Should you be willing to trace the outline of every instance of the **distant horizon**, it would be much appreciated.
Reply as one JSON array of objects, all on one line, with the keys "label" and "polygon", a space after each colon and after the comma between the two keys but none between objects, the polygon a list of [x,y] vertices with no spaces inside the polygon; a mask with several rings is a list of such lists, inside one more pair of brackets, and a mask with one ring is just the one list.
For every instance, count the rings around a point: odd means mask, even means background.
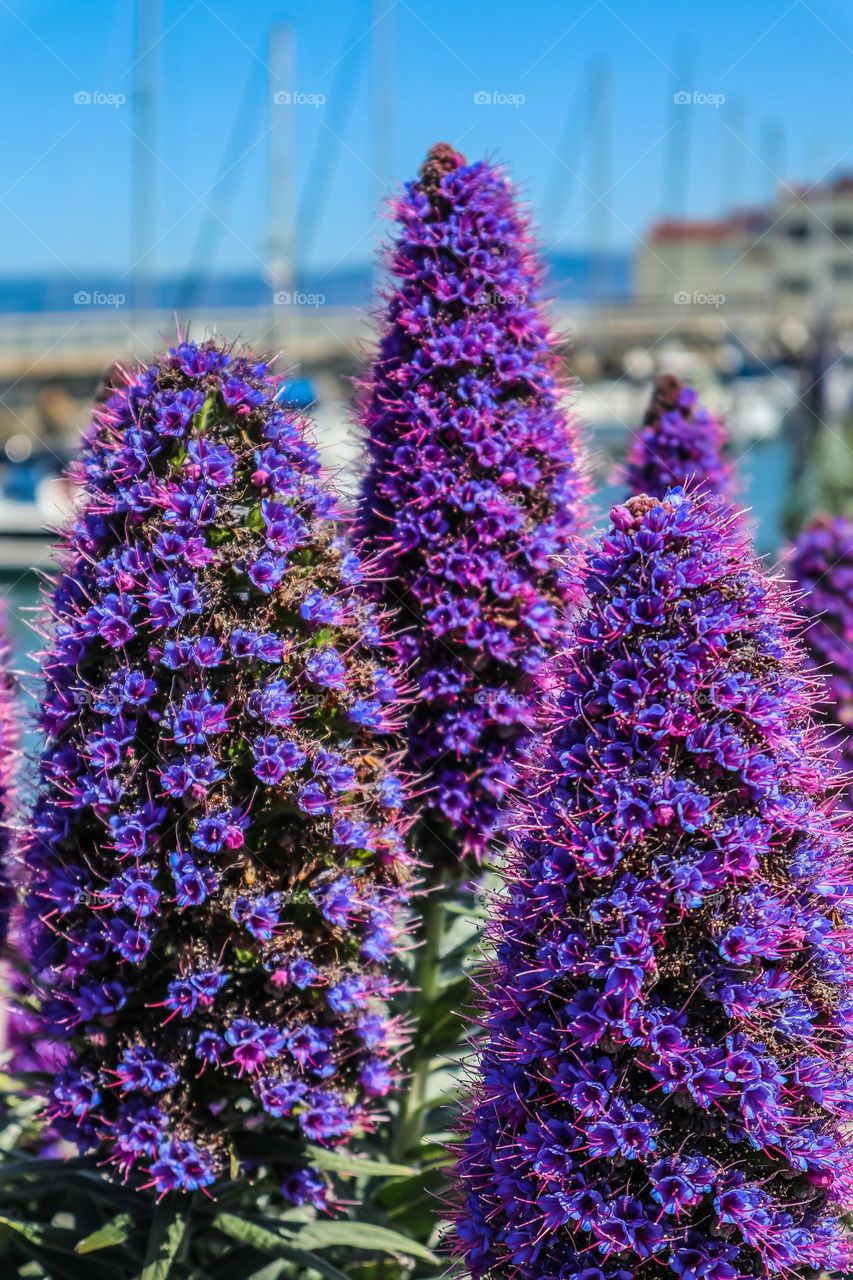
[{"label": "distant horizon", "polygon": [[[75,305],[87,310],[95,306],[107,311],[111,305],[126,306],[132,297],[132,283],[116,270],[78,274],[42,272],[0,273],[0,314],[75,311]],[[157,309],[231,305],[253,307],[272,304],[274,289],[263,270],[235,269],[191,276],[181,272],[162,272],[145,287],[155,290]],[[605,253],[570,252],[545,255],[546,275],[543,293],[562,299],[596,298],[613,300],[631,297],[633,254],[616,250]],[[316,300],[322,296],[320,305],[357,306],[371,301],[374,263],[367,261],[338,266],[334,271],[304,271],[294,284],[294,290]],[[74,301],[77,293],[121,296],[121,302]],[[190,300],[180,297],[191,289],[197,298]]]}]

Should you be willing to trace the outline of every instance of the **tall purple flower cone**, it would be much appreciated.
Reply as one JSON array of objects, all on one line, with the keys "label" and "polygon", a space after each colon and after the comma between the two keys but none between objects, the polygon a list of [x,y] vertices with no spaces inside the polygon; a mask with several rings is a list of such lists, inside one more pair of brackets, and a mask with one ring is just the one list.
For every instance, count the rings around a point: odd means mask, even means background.
[{"label": "tall purple flower cone", "polygon": [[636,436],[629,452],[625,469],[625,480],[630,495],[645,494],[662,499],[670,488],[686,486],[728,498],[732,495],[732,468],[724,459],[726,433],[720,421],[699,403],[697,392],[671,374],[662,374],[656,381],[650,403],[640,431]]},{"label": "tall purple flower cone", "polygon": [[409,723],[409,763],[427,782],[424,825],[429,834],[429,859],[455,866],[460,858],[480,859],[489,851],[500,828],[503,799],[516,777],[516,763],[536,724],[535,677],[561,634],[569,593],[554,560],[569,550],[584,489],[572,430],[563,409],[557,355],[540,300],[541,267],[512,187],[502,171],[484,162],[469,164],[445,143],[432,148],[418,178],[395,204],[396,232],[388,257],[393,282],[361,411],[369,462],[354,530],[366,560],[377,565],[377,596],[400,620],[399,657],[415,679],[419,700]]},{"label": "tall purple flower cone", "polygon": [[611,530],[591,549],[580,577],[588,600],[562,665],[555,731],[525,789],[531,804],[494,926],[495,954],[483,1003],[486,1036],[457,1172],[461,1195],[456,1221],[459,1250],[473,1280],[634,1280],[662,1276],[717,1280],[844,1271],[851,1251],[841,1217],[853,1204],[853,895],[850,844],[832,810],[833,772],[817,736],[790,603],[752,561],[739,517],[715,498],[687,498],[677,490],[662,503],[640,496],[613,510]]},{"label": "tall purple flower cone", "polygon": [[410,877],[401,782],[394,766],[400,706],[377,611],[361,597],[359,559],[337,540],[334,499],[320,481],[317,457],[294,413],[276,402],[277,383],[264,363],[216,344],[183,341],[106,400],[86,438],[80,474],[88,500],[69,537],[53,594],[41,726],[47,742],[27,858],[30,952],[42,995],[40,1030],[68,1042],[71,1062],[52,1089],[47,1112],[59,1130],[101,1161],[163,1192],[207,1186],[242,1164],[241,1138],[251,1133],[252,1153],[292,1201],[324,1201],[325,1180],[300,1153],[306,1144],[337,1146],[370,1128],[394,1083],[402,1036],[387,1004],[398,988],[391,967]]},{"label": "tall purple flower cone", "polygon": [[812,521],[800,534],[790,553],[788,567],[801,591],[800,609],[807,620],[804,636],[815,671],[825,683],[827,696],[820,709],[829,723],[840,728],[833,738],[839,766],[848,776],[842,799],[848,808],[853,808],[853,521],[843,517],[821,516]]}]

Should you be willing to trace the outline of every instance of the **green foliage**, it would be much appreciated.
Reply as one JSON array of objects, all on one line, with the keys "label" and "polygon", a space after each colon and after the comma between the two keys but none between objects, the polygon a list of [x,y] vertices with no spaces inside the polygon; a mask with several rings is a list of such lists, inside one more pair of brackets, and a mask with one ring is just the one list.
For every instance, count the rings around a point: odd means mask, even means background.
[{"label": "green foliage", "polygon": [[[439,1256],[442,1272],[448,1264],[442,1248],[445,1169],[452,1160],[448,1145],[453,1133],[462,1067],[475,1028],[467,1014],[472,1001],[471,972],[479,961],[485,896],[483,884],[477,891],[461,887],[458,876],[448,875],[426,894],[419,911],[418,931],[409,959],[410,997],[401,1011],[412,1021],[413,1043],[406,1065],[410,1076],[390,1124],[390,1150],[393,1161],[402,1161],[409,1169],[369,1181],[359,1217],[401,1233]],[[365,1280],[426,1280],[437,1275],[435,1266],[418,1253],[401,1265],[385,1259],[365,1268],[353,1268],[348,1274]],[[388,1140],[385,1134],[379,1134],[377,1146]]]},{"label": "green foliage", "polygon": [[[147,1191],[115,1185],[83,1162],[10,1155],[0,1162],[0,1251],[16,1276],[44,1280],[196,1280],[271,1280],[275,1276],[304,1280],[345,1280],[364,1273],[363,1261],[385,1256],[395,1268],[390,1274],[412,1275],[415,1261],[429,1268],[423,1274],[434,1275],[442,1267],[438,1256],[403,1230],[362,1220],[313,1218],[306,1209],[264,1214],[241,1183],[234,1188],[234,1206],[226,1207],[228,1191],[216,1202],[201,1193],[189,1199],[170,1195],[157,1202]],[[381,1177],[386,1185],[404,1185],[414,1177],[411,1169],[337,1153],[334,1171],[359,1183]]]}]

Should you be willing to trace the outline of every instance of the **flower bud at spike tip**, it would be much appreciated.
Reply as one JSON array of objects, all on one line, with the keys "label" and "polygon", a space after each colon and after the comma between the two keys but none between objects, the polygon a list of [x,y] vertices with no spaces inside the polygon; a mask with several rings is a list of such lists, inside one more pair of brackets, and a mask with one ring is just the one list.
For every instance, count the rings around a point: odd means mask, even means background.
[{"label": "flower bud at spike tip", "polygon": [[557,564],[569,554],[585,492],[572,429],[566,415],[555,338],[548,328],[541,297],[541,266],[511,185],[502,170],[483,162],[469,164],[448,144],[433,146],[418,178],[394,204],[396,232],[387,256],[391,280],[373,369],[364,387],[361,414],[369,466],[362,489],[355,534],[366,562],[376,565],[375,595],[399,620],[398,654],[417,686],[418,702],[409,723],[409,763],[427,787],[424,818],[431,860],[481,859],[499,834],[504,799],[516,779],[517,762],[537,728],[536,678],[562,631],[571,591]]},{"label": "flower bud at spike tip", "polygon": [[846,820],[832,812],[837,780],[812,718],[811,693],[790,600],[762,574],[750,553],[741,517],[718,499],[675,491],[660,504],[642,496],[617,509],[610,531],[591,548],[578,575],[587,600],[558,668],[552,735],[524,772],[526,807],[492,925],[493,957],[484,978],[483,1025],[474,1093],[463,1114],[454,1227],[459,1253],[472,1280],[633,1280],[812,1276],[849,1270],[852,1252],[843,1216],[853,1207],[853,866]]},{"label": "flower bud at spike tip", "polygon": [[789,555],[787,567],[803,595],[799,602],[800,611],[807,620],[804,635],[815,673],[821,681],[825,695],[821,703],[821,711],[832,728],[831,741],[836,751],[839,768],[847,775],[842,800],[848,808],[853,808],[853,522],[845,517],[821,516],[812,521],[799,535]]},{"label": "flower bud at spike tip", "polygon": [[671,487],[687,487],[692,491],[701,490],[728,498],[732,490],[732,468],[724,459],[726,433],[720,421],[699,403],[696,391],[671,374],[662,374],[657,380],[641,430],[633,439],[625,469],[625,480],[630,494],[646,494],[662,499]]},{"label": "flower bud at spike tip", "polygon": [[88,499],[67,540],[62,570],[50,599],[51,631],[40,723],[46,742],[27,858],[29,950],[42,993],[41,1029],[69,1044],[69,1064],[52,1089],[48,1111],[57,1129],[106,1164],[164,1193],[208,1186],[242,1165],[241,1138],[251,1132],[251,1161],[272,1171],[291,1200],[322,1199],[324,1180],[299,1159],[304,1143],[338,1146],[372,1126],[394,1081],[403,1038],[387,1004],[398,988],[390,970],[411,874],[394,744],[400,710],[379,614],[362,596],[360,560],[337,539],[334,496],[320,482],[317,456],[294,412],[276,402],[277,381],[261,361],[217,344],[182,341],[105,401],[85,439],[80,475]]}]

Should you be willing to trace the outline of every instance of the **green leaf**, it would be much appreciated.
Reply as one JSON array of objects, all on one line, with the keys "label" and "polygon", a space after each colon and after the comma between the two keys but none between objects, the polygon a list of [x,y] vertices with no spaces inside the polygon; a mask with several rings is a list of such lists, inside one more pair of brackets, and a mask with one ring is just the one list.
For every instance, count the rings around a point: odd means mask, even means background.
[{"label": "green leaf", "polygon": [[306,1157],[315,1167],[331,1172],[359,1174],[380,1177],[407,1177],[417,1173],[413,1167],[377,1159],[362,1157],[342,1150],[330,1151],[321,1148],[309,1147],[306,1151]]},{"label": "green leaf", "polygon": [[32,1244],[52,1248],[61,1248],[73,1245],[75,1232],[67,1229],[57,1228],[0,1215],[0,1227],[4,1227]]},{"label": "green leaf", "polygon": [[427,1167],[441,1167],[454,1164],[458,1157],[454,1147],[460,1143],[460,1136],[456,1131],[431,1132],[422,1136],[418,1151],[418,1166],[421,1171]]},{"label": "green leaf", "polygon": [[229,541],[233,540],[234,536],[233,530],[221,527],[212,527],[207,530],[207,539],[208,545],[217,546],[221,545]]},{"label": "green leaf", "polygon": [[281,1135],[259,1132],[255,1133],[238,1131],[231,1135],[238,1158],[249,1156],[262,1160],[272,1160],[291,1161],[297,1164],[304,1159],[304,1144]]},{"label": "green leaf", "polygon": [[132,1215],[128,1213],[121,1213],[98,1229],[78,1242],[75,1248],[76,1253],[87,1254],[122,1243],[127,1239],[133,1228],[134,1220]]},{"label": "green leaf", "polygon": [[267,1252],[275,1252],[283,1242],[279,1234],[257,1223],[230,1213],[219,1213],[213,1218],[212,1226],[230,1238],[257,1249]]},{"label": "green leaf", "polygon": [[439,1259],[426,1247],[400,1233],[372,1224],[347,1221],[323,1221],[310,1224],[302,1228],[295,1237],[296,1243],[311,1249],[320,1249],[340,1246],[418,1258],[433,1263],[438,1263]]},{"label": "green leaf", "polygon": [[40,1174],[51,1171],[55,1172],[63,1168],[67,1168],[67,1163],[60,1159],[52,1160],[43,1160],[33,1157],[23,1157],[12,1159],[5,1159],[0,1162],[0,1181],[8,1181],[31,1173]]},{"label": "green leaf", "polygon": [[347,1280],[346,1275],[337,1268],[296,1243],[299,1237],[293,1237],[293,1242],[257,1223],[241,1218],[236,1215],[219,1213],[213,1220],[213,1227],[229,1237],[253,1248],[299,1263],[302,1267],[316,1270],[328,1280]]},{"label": "green leaf", "polygon": [[434,1055],[451,1051],[457,1048],[471,1023],[463,1010],[470,997],[470,981],[466,974],[441,988],[441,994],[429,1006],[421,1020],[415,1036],[416,1048],[419,1054],[429,1053]]},{"label": "green leaf", "polygon": [[115,1280],[115,1272],[105,1272],[101,1267],[95,1266],[93,1259],[83,1258],[72,1253],[68,1254],[27,1244],[26,1249],[39,1264],[42,1269],[34,1274],[52,1280]]},{"label": "green leaf", "polygon": [[485,906],[479,904],[460,902],[450,900],[444,903],[445,910],[450,914],[457,915],[479,921],[488,920],[489,914]]},{"label": "green leaf", "polygon": [[197,434],[201,436],[205,434],[208,428],[210,418],[216,406],[216,392],[212,391],[206,398],[204,403],[201,408],[195,415],[193,421],[193,426]]},{"label": "green leaf", "polygon": [[250,1247],[229,1247],[226,1255],[201,1269],[196,1270],[191,1273],[189,1280],[266,1280],[276,1273],[270,1268],[283,1268],[288,1264],[283,1260],[270,1262],[268,1258],[258,1254],[258,1250]]},{"label": "green leaf", "polygon": [[262,531],[264,527],[264,522],[261,507],[259,503],[253,505],[245,521],[245,527],[254,531]]},{"label": "green leaf", "polygon": [[140,1280],[167,1280],[171,1273],[172,1265],[183,1241],[188,1224],[188,1218],[169,1203],[161,1203],[155,1210],[150,1231],[143,1270],[140,1275]]},{"label": "green leaf", "polygon": [[468,999],[469,1004],[471,999],[470,986],[470,975],[482,965],[482,945],[478,935],[474,934],[462,942],[458,943],[442,956],[442,971],[450,973],[455,979],[462,970],[469,980]]},{"label": "green leaf", "polygon": [[287,1260],[299,1264],[302,1269],[299,1274],[303,1275],[305,1269],[316,1271],[327,1280],[348,1280],[347,1276],[340,1269],[311,1251],[285,1244],[280,1244],[281,1256]]},{"label": "green leaf", "polygon": [[290,1159],[295,1163],[310,1162],[313,1166],[330,1172],[378,1177],[409,1176],[415,1171],[412,1167],[383,1160],[357,1156],[347,1151],[332,1151],[294,1141],[289,1141],[279,1135],[242,1133],[234,1135],[234,1145],[239,1155],[250,1155],[262,1160],[277,1160]]},{"label": "green leaf", "polygon": [[460,1017],[466,1017],[466,1009],[470,1009],[471,995],[471,986],[470,979],[467,973],[460,974],[454,972],[448,981],[442,981],[440,989],[442,999],[451,1002]]},{"label": "green leaf", "polygon": [[103,1201],[114,1205],[117,1210],[132,1212],[142,1207],[150,1211],[150,1202],[132,1187],[107,1181],[99,1174],[91,1170],[80,1168],[71,1172],[70,1179],[67,1170],[63,1176],[63,1181],[69,1180],[79,1184],[81,1192],[96,1201]]},{"label": "green leaf", "polygon": [[54,1280],[104,1280],[105,1274],[102,1269],[89,1260],[84,1261],[73,1253],[77,1232],[71,1229],[27,1221],[5,1215],[0,1218],[0,1241],[8,1233],[12,1233],[18,1237],[20,1247],[26,1255],[38,1262],[42,1268],[41,1274]]},{"label": "green leaf", "polygon": [[436,1197],[440,1192],[445,1180],[445,1174],[440,1166],[435,1165],[418,1171],[416,1175],[408,1178],[389,1180],[376,1193],[375,1200],[387,1210],[398,1207],[404,1211],[409,1207],[420,1201],[428,1202],[435,1208]]}]

